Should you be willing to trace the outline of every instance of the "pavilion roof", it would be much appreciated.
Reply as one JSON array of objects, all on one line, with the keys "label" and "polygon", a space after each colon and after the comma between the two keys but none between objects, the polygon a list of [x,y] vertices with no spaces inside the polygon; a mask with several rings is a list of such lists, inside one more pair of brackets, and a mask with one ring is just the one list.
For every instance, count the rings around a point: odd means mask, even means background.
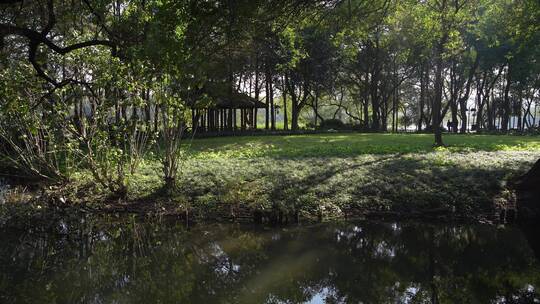
[{"label": "pavilion roof", "polygon": [[[265,108],[265,104],[250,96],[235,89],[231,89],[227,83],[207,83],[194,98],[188,99],[191,108],[226,109]],[[208,98],[210,102],[205,102],[199,103],[205,94]]]}]

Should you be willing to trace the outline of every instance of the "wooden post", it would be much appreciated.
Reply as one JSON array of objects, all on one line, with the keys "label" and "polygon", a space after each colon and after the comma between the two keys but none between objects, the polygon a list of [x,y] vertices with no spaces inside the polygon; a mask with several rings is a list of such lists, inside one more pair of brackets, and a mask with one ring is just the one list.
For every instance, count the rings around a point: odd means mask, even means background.
[{"label": "wooden post", "polygon": [[192,133],[194,133],[196,128],[196,120],[195,109],[193,108],[191,109],[192,117]]},{"label": "wooden post", "polygon": [[210,109],[208,109],[206,114],[207,117],[208,131],[211,131],[213,126],[212,125],[211,112],[213,111]]},{"label": "wooden post", "polygon": [[214,110],[209,108],[208,113],[209,129],[212,131],[214,131],[215,124],[214,123]]},{"label": "wooden post", "polygon": [[201,131],[205,132],[206,130],[206,109],[204,109],[202,110],[201,119]]},{"label": "wooden post", "polygon": [[213,122],[214,130],[217,131],[218,131],[218,120],[217,111],[219,110],[215,109],[213,111]]},{"label": "wooden post", "polygon": [[234,109],[230,108],[229,107],[227,115],[228,127],[229,130],[233,130],[233,110]]},{"label": "wooden post", "polygon": [[248,114],[249,121],[248,124],[249,128],[253,129],[253,117],[254,109],[249,109]]},{"label": "wooden post", "polygon": [[222,111],[222,130],[226,130],[227,126],[226,111],[225,109],[220,110]]},{"label": "wooden post", "polygon": [[235,107],[232,111],[233,115],[233,128],[232,128],[234,132],[237,128],[237,110]]},{"label": "wooden post", "polygon": [[255,105],[255,108],[253,110],[253,121],[252,119],[253,129],[255,129],[256,131],[257,127],[257,117],[258,109]]},{"label": "wooden post", "polygon": [[249,118],[248,114],[249,112],[247,108],[245,109],[244,110],[244,129],[247,129],[248,128]]},{"label": "wooden post", "polygon": [[214,127],[215,131],[219,131],[218,118],[218,110],[216,109],[213,111],[214,115],[213,113]]},{"label": "wooden post", "polygon": [[222,111],[222,130],[226,130],[227,126],[226,110],[224,109],[220,110]]},{"label": "wooden post", "polygon": [[224,129],[224,120],[223,109],[219,109],[219,113],[220,125],[220,130],[223,131]]},{"label": "wooden post", "polygon": [[245,129],[244,122],[244,109],[240,109],[240,129],[243,130]]},{"label": "wooden post", "polygon": [[205,120],[205,131],[208,131],[209,130],[208,127],[209,129],[208,112],[210,110],[206,109],[205,110],[204,114]]}]

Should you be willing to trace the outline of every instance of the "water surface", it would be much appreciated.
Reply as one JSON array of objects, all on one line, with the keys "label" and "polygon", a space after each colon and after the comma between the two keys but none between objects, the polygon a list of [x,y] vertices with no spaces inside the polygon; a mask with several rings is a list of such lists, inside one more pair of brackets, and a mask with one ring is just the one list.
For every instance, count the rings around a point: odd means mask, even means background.
[{"label": "water surface", "polygon": [[0,303],[426,303],[472,303],[539,303],[540,265],[523,232],[517,228],[484,226],[362,222],[271,228],[229,224],[200,225],[187,229],[182,222],[170,220],[139,220],[134,217],[85,217],[74,220],[61,220],[49,227],[38,226],[22,230],[0,230]]}]

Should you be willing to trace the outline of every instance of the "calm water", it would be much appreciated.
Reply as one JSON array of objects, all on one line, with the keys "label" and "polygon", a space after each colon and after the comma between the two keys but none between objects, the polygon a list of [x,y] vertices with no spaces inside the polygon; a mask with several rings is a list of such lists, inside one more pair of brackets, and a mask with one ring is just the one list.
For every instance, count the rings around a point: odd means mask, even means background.
[{"label": "calm water", "polygon": [[499,228],[488,226],[433,225],[429,224],[364,222],[280,228],[268,228],[234,225],[207,225],[186,229],[181,223],[169,220],[137,221],[134,217],[87,219],[57,221],[53,227],[36,227],[31,229],[0,231],[0,303],[425,303],[539,303],[540,265],[524,233],[516,228]]}]

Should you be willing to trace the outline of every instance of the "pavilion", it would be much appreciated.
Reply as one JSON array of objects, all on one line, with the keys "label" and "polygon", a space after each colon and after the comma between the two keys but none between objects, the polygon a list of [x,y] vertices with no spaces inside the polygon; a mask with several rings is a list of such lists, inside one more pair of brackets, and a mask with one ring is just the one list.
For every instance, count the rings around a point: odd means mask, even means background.
[{"label": "pavilion", "polygon": [[244,93],[239,92],[230,85],[212,83],[207,85],[196,94],[196,98],[188,99],[188,104],[192,112],[192,127],[197,132],[216,132],[242,130],[257,129],[257,109],[266,108],[265,104],[250,96]]}]

